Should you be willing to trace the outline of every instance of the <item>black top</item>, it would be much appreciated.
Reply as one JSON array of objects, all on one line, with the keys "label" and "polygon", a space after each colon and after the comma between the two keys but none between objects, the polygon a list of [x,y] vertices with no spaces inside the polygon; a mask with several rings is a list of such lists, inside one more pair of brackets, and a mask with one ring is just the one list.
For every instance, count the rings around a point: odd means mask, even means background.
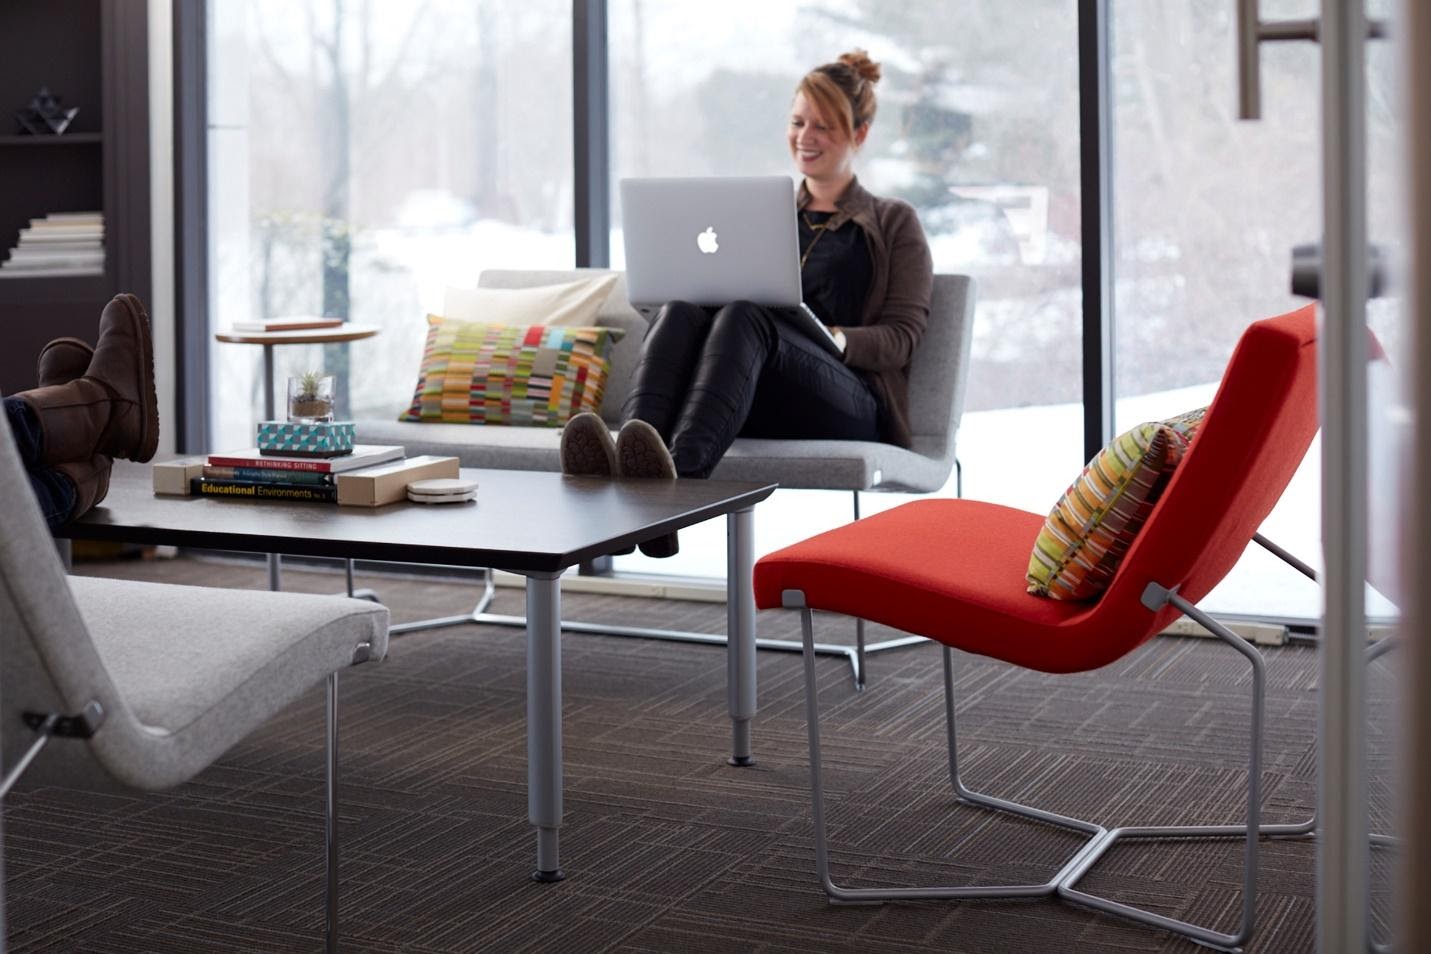
[{"label": "black top", "polygon": [[804,301],[822,321],[831,326],[858,328],[872,279],[873,266],[864,232],[853,220],[847,220],[835,231],[821,228],[835,212],[799,212],[799,246],[803,257],[807,255],[802,271],[802,291]]}]

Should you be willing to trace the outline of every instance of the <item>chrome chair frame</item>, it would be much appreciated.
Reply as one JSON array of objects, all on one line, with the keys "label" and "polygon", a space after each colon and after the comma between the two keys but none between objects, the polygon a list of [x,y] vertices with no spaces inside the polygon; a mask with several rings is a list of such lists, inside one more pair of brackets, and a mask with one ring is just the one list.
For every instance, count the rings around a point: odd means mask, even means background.
[{"label": "chrome chair frame", "polygon": [[[958,765],[952,647],[942,645],[945,710],[951,784],[958,800],[1084,834],[1086,840],[1048,881],[1038,884],[943,886],[900,888],[855,888],[838,885],[831,876],[820,749],[818,691],[814,668],[813,614],[801,590],[784,590],[781,605],[801,610],[802,639],[808,739],[817,874],[828,897],[834,903],[880,903],[897,900],[935,900],[1060,897],[1070,902],[1169,931],[1216,950],[1238,951],[1251,935],[1255,919],[1258,838],[1312,836],[1318,823],[1315,813],[1303,822],[1266,824],[1261,823],[1261,775],[1265,696],[1265,663],[1255,647],[1177,593],[1177,588],[1148,583],[1140,601],[1155,614],[1169,603],[1248,659],[1252,674],[1252,711],[1248,760],[1246,823],[1239,824],[1166,826],[1106,826],[975,791],[963,784]],[[1226,933],[1082,891],[1076,885],[1118,840],[1229,838],[1245,838],[1241,915],[1236,930]],[[1254,540],[1315,581],[1317,575],[1305,564],[1258,533]],[[1390,648],[1385,640],[1370,649],[1372,659]],[[1386,836],[1373,836],[1373,843],[1383,844]],[[1386,949],[1369,941],[1374,952]]]}]

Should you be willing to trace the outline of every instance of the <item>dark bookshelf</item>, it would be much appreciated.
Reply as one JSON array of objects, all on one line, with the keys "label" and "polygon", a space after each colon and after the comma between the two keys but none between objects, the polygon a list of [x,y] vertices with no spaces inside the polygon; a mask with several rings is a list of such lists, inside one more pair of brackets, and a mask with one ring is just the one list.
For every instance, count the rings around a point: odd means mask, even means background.
[{"label": "dark bookshelf", "polygon": [[83,145],[97,145],[102,143],[103,137],[101,133],[71,133],[67,131],[64,135],[42,136],[30,134],[0,136],[0,146],[69,147]]},{"label": "dark bookshelf", "polygon": [[[127,291],[150,303],[151,289],[147,4],[128,0],[3,0],[0,4],[0,36],[6,37],[6,53],[0,60],[0,206],[0,258],[7,254],[31,219],[57,212],[103,211],[105,228],[103,274],[0,278],[0,391],[10,393],[34,386],[35,356],[46,341],[67,335],[93,342],[101,308],[116,292]],[[25,134],[13,115],[28,105],[42,85],[80,112],[62,135]]]}]

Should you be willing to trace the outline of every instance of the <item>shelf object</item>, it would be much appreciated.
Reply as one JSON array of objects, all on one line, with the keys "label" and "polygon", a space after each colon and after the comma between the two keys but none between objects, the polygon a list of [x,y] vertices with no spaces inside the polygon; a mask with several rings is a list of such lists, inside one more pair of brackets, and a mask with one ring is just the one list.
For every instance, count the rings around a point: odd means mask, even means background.
[{"label": "shelf object", "polygon": [[79,107],[66,107],[61,105],[61,98],[50,91],[47,86],[42,86],[27,106],[15,113],[16,122],[28,133],[39,136],[57,136],[63,134],[79,112]]},{"label": "shelf object", "polygon": [[[34,386],[35,356],[48,340],[66,335],[93,342],[98,318],[106,302],[118,292],[132,292],[151,305],[151,284],[147,4],[118,0],[5,0],[0,3],[0,35],[26,38],[9,46],[0,61],[0,183],[0,259],[19,243],[20,231],[51,212],[101,211],[104,223],[102,263],[98,274],[26,276],[0,278],[0,392],[11,393]],[[12,114],[25,108],[42,86],[63,97],[61,106],[78,110],[62,135],[22,133]]]},{"label": "shelf object", "polygon": [[21,146],[58,146],[99,145],[103,143],[103,135],[97,131],[88,133],[70,133],[60,136],[14,135],[0,135],[0,147]]}]

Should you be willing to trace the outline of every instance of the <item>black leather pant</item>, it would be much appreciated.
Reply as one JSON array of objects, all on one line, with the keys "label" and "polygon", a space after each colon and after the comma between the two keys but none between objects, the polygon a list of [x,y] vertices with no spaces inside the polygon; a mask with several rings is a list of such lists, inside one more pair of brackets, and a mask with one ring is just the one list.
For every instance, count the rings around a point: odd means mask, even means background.
[{"label": "black leather pant", "polygon": [[676,300],[662,307],[646,333],[643,352],[623,408],[623,420],[638,418],[651,424],[667,443],[680,476],[707,477],[737,436],[768,438],[878,440],[879,403],[866,381],[773,311],[747,301],[735,301],[716,310]]}]

